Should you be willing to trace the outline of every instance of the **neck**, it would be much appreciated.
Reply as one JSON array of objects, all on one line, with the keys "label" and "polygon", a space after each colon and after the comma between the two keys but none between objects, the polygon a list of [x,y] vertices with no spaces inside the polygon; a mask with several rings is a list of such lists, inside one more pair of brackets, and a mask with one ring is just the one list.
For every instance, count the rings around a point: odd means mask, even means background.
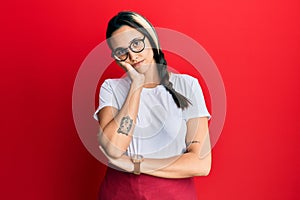
[{"label": "neck", "polygon": [[160,84],[160,78],[158,72],[157,65],[155,64],[152,65],[154,66],[151,66],[147,73],[143,74],[145,75],[145,82],[144,87],[147,88],[155,87]]}]

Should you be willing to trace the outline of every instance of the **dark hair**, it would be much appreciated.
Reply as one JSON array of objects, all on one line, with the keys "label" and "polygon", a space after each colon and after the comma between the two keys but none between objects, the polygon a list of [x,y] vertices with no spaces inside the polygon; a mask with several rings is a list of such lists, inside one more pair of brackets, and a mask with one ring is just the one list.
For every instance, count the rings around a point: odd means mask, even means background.
[{"label": "dark hair", "polygon": [[[109,39],[112,35],[114,31],[118,30],[121,26],[126,25],[131,27],[135,29],[145,35],[148,39],[152,47],[154,55],[154,59],[157,65],[158,71],[160,78],[160,83],[169,91],[173,98],[176,104],[179,108],[184,109],[188,107],[191,102],[185,97],[179,93],[173,88],[173,84],[169,80],[169,74],[167,68],[167,62],[161,49],[159,43],[157,35],[155,30],[149,21],[142,16],[134,12],[128,11],[124,11],[119,13],[115,16],[109,21],[106,33],[106,38]],[[108,39],[107,41],[111,49],[111,46]]]}]

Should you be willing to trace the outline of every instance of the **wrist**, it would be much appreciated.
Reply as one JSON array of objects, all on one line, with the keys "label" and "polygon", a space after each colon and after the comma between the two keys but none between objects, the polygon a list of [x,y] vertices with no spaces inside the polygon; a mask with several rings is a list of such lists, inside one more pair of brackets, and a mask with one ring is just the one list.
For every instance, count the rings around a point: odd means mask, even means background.
[{"label": "wrist", "polygon": [[134,94],[136,92],[141,92],[143,88],[143,84],[141,83],[140,83],[136,82],[138,83],[132,82],[130,88]]},{"label": "wrist", "polygon": [[136,175],[140,175],[141,171],[141,163],[142,163],[144,159],[143,156],[138,154],[133,154],[135,155],[131,156],[131,160],[134,166],[133,174],[134,173]]},{"label": "wrist", "polygon": [[139,78],[135,79],[132,79],[131,82],[131,87],[134,89],[142,89],[143,88],[145,83],[145,79],[143,78]]}]

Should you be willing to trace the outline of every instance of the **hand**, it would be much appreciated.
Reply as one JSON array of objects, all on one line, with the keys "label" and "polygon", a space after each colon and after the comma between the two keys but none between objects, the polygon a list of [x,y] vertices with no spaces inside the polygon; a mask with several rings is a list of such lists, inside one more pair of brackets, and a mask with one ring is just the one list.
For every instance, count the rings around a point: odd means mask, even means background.
[{"label": "hand", "polygon": [[127,73],[131,79],[132,81],[132,85],[136,88],[142,88],[144,84],[145,78],[144,74],[142,74],[136,71],[130,64],[123,61],[121,62],[119,62],[119,63],[123,69],[125,69]]}]

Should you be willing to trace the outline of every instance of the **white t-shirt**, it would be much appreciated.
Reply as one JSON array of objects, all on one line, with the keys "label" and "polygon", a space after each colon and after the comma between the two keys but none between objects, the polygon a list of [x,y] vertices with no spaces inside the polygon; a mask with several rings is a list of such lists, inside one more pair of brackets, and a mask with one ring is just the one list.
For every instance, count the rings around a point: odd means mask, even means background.
[{"label": "white t-shirt", "polygon": [[[147,158],[165,158],[183,154],[186,150],[185,136],[187,128],[186,123],[190,118],[203,117],[211,117],[206,107],[204,97],[200,86],[197,79],[188,75],[171,73],[170,80],[173,84],[173,88],[178,92],[190,100],[192,104],[185,110],[178,108],[170,93],[166,90],[164,86],[160,85],[154,88],[143,88],[141,93],[139,109],[133,134],[133,138],[130,145],[127,150],[127,155],[136,154],[140,154]],[[109,79],[105,80],[100,89],[99,102],[99,106],[94,115],[94,119],[98,120],[97,114],[103,107],[110,106],[120,110],[127,96],[131,81],[129,77],[117,79]]]}]

